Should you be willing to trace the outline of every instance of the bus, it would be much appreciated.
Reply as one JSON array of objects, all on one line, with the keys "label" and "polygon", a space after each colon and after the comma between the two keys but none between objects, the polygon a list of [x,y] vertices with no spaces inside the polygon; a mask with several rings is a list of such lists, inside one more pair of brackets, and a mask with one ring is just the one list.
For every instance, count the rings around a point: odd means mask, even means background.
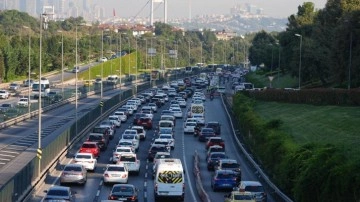
[{"label": "bus", "polygon": [[192,67],[191,66],[187,66],[186,68],[185,66],[185,73],[188,74],[192,73]]},{"label": "bus", "polygon": [[32,92],[31,94],[34,98],[38,98],[40,96],[42,97],[46,97],[50,91],[50,81],[46,78],[42,77],[40,80],[40,82],[38,81],[34,81],[34,83],[32,85]]}]

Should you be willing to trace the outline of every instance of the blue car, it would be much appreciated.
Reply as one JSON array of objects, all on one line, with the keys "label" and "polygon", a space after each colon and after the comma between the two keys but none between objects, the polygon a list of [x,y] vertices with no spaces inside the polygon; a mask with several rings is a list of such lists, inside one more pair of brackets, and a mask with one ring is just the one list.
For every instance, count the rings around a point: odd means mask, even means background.
[{"label": "blue car", "polygon": [[226,190],[231,190],[238,185],[238,179],[237,175],[234,171],[228,170],[216,170],[214,175],[212,178],[211,182],[211,186],[213,190],[214,191],[228,189]]}]

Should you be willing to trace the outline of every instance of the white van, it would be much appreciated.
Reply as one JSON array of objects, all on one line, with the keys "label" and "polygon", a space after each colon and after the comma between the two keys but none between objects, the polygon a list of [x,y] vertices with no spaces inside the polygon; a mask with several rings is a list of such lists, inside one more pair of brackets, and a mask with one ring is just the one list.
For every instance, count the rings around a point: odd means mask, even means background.
[{"label": "white van", "polygon": [[184,172],[182,164],[180,159],[175,159],[171,158],[169,159],[158,159],[157,167],[156,172],[154,183],[154,191],[155,201],[159,200],[159,198],[163,198],[167,197],[180,199],[182,201],[184,200],[185,184]]}]

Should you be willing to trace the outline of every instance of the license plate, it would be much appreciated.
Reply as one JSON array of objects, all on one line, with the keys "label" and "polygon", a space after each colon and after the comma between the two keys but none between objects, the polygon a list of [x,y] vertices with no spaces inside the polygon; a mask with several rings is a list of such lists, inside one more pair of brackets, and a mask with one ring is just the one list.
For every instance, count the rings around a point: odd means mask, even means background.
[{"label": "license plate", "polygon": [[124,201],[128,199],[125,198],[119,198],[118,201]]}]

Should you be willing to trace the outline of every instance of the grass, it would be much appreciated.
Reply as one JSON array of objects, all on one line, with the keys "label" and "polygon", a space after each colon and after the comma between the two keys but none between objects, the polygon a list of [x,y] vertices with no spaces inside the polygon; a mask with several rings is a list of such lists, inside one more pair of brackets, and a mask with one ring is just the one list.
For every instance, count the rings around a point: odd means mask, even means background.
[{"label": "grass", "polygon": [[[297,78],[291,77],[290,74],[279,74],[279,78],[277,73],[272,74],[274,77],[272,81],[272,87],[275,88],[295,88],[298,86],[298,82]],[[246,75],[246,80],[254,84],[256,88],[268,87],[270,86],[270,82],[267,74],[262,73],[264,72],[258,71],[260,72],[250,72],[252,73]]]},{"label": "grass", "polygon": [[268,120],[275,119],[279,119],[283,121],[282,131],[283,130],[292,136],[296,144],[302,145],[308,143],[332,144],[344,148],[344,149],[349,157],[357,157],[360,153],[360,147],[358,146],[360,143],[360,108],[358,107],[319,106],[315,106],[299,104],[291,104],[271,102],[262,102],[258,101],[255,109],[263,119]]},{"label": "grass", "polygon": [[[106,61],[108,62],[101,63],[97,65],[90,68],[90,74],[88,70],[82,72],[78,74],[79,81],[80,80],[93,80],[97,78],[98,76],[103,75],[103,78],[105,78],[109,75],[119,75],[119,69],[121,70],[121,75],[125,75],[129,74],[129,68],[130,70],[130,74],[135,74],[137,73],[136,68],[134,68],[136,65],[136,53],[132,53],[125,56]],[[122,60],[121,63],[121,68],[118,67],[120,67],[120,59]],[[140,69],[138,69],[138,72],[139,72],[143,71]],[[140,66],[138,62],[138,68]],[[103,69],[103,73],[102,75],[102,71]]]}]

